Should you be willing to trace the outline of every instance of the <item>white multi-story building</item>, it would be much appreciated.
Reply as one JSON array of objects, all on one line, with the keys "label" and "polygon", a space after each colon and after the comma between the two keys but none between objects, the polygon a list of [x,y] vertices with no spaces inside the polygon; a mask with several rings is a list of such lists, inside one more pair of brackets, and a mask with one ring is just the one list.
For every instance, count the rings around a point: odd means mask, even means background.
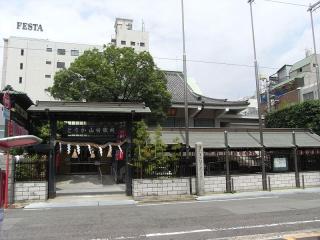
[{"label": "white multi-story building", "polygon": [[11,37],[4,40],[3,64],[1,89],[10,84],[16,91],[26,92],[33,101],[40,100],[53,100],[49,93],[44,90],[53,85],[55,73],[64,68],[68,68],[75,59],[86,50],[95,48],[102,49],[103,46],[82,44],[58,42],[55,42],[43,39],[39,39],[16,37]]},{"label": "white multi-story building", "polygon": [[[21,91],[27,93],[33,101],[40,100],[53,100],[49,93],[44,90],[53,85],[55,73],[64,68],[68,68],[73,61],[86,50],[96,48],[102,51],[103,45],[95,45],[71,43],[50,41],[45,39],[40,39],[20,37],[10,37],[4,39],[3,61],[1,89],[10,84],[16,91]],[[121,19],[117,18],[115,24],[115,29],[116,35],[115,42],[117,47],[132,47],[138,52],[147,51],[149,47],[148,33],[140,31],[132,31],[132,20],[126,19]]]},{"label": "white multi-story building", "polygon": [[143,23],[142,25],[142,29],[141,31],[133,30],[132,28],[133,20],[121,18],[116,18],[115,24],[114,26],[115,30],[115,34],[110,41],[118,47],[130,47],[134,48],[137,52],[145,51],[149,51],[149,36],[148,32],[146,32],[145,33]]}]

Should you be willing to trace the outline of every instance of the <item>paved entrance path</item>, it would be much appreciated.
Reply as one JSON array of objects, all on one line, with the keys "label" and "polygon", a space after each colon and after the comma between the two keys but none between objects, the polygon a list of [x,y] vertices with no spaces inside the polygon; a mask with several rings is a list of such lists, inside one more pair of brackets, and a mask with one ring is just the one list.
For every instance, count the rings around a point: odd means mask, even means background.
[{"label": "paved entrance path", "polygon": [[111,175],[104,175],[102,181],[99,175],[64,175],[62,176],[58,176],[56,184],[57,196],[62,195],[70,195],[103,194],[125,194],[125,184],[116,184],[113,179]]},{"label": "paved entrance path", "polygon": [[24,207],[27,209],[55,208],[68,207],[80,207],[97,206],[120,205],[128,205],[137,203],[130,197],[126,196],[125,191],[125,184],[116,184],[110,175],[103,176],[102,182],[98,175],[66,175],[62,176],[58,176],[56,186],[57,191],[57,195],[55,199],[50,199],[45,202],[40,202],[32,203]]}]

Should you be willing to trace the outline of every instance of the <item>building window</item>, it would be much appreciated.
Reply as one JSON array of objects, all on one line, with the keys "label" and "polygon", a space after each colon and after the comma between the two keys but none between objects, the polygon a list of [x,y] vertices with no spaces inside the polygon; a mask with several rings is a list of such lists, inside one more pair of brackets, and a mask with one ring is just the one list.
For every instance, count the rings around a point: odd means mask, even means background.
[{"label": "building window", "polygon": [[51,61],[46,61],[46,64],[51,65]]},{"label": "building window", "polygon": [[52,52],[52,48],[46,48],[47,53],[48,52]]},{"label": "building window", "polygon": [[145,43],[144,42],[140,42],[140,46],[143,47],[145,47]]},{"label": "building window", "polygon": [[66,50],[64,49],[57,49],[57,54],[60,55],[65,55]]},{"label": "building window", "polygon": [[23,67],[23,63],[20,63],[20,68],[22,71]]},{"label": "building window", "polygon": [[57,68],[65,68],[65,62],[57,62]]},{"label": "building window", "polygon": [[303,94],[303,100],[305,101],[309,100],[313,100],[314,98],[314,93],[312,92],[307,93]]},{"label": "building window", "polygon": [[116,44],[116,39],[111,39],[111,43]]},{"label": "building window", "polygon": [[126,45],[126,41],[122,40],[121,43],[121,45]]},{"label": "building window", "polygon": [[24,49],[21,49],[21,53],[20,51],[22,57],[23,55],[24,57]]},{"label": "building window", "polygon": [[71,56],[79,56],[79,50],[71,50]]},{"label": "building window", "polygon": [[131,41],[131,46],[135,46],[135,42]]},{"label": "building window", "polygon": [[297,71],[302,72],[302,68],[298,68],[300,69]]},{"label": "building window", "polygon": [[45,75],[45,78],[51,78],[51,75],[47,74],[49,75]]},{"label": "building window", "polygon": [[19,77],[19,84],[22,84],[22,77]]}]

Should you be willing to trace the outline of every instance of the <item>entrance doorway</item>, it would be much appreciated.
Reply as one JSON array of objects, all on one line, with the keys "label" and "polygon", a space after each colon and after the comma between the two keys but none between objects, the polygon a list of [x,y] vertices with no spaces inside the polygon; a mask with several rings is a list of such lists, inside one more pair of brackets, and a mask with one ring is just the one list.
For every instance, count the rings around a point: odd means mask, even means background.
[{"label": "entrance doorway", "polygon": [[124,183],[125,177],[125,161],[119,161],[116,157],[116,149],[119,147],[113,147],[111,145],[101,145],[90,143],[85,143],[63,142],[59,141],[59,149],[56,153],[56,191],[57,195],[69,195],[118,194],[126,194],[126,187]]}]

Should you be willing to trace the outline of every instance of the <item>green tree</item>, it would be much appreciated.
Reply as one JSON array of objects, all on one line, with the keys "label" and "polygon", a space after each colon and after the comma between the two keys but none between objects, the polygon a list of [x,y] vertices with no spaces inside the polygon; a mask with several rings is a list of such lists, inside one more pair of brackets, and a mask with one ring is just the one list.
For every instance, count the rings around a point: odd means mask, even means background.
[{"label": "green tree", "polygon": [[135,122],[135,136],[133,140],[134,146],[135,160],[133,165],[140,171],[141,178],[146,171],[158,173],[156,172],[159,171],[159,174],[170,171],[172,174],[176,174],[177,168],[172,165],[175,161],[179,160],[181,148],[182,146],[178,139],[174,139],[174,144],[169,147],[163,142],[162,137],[162,129],[159,125],[156,130],[150,138],[147,125],[143,122],[145,121]]},{"label": "green tree", "polygon": [[160,117],[164,117],[167,110],[171,103],[171,96],[166,87],[166,79],[164,73],[158,69],[151,55],[147,52],[136,53],[133,48],[117,48],[114,46],[104,46],[104,50],[100,52],[96,49],[86,51],[73,62],[68,69],[64,69],[56,73],[53,86],[46,89],[54,98],[62,100],[89,101],[95,101],[99,102],[103,101],[122,102],[134,101],[135,102],[144,102],[151,109],[154,116]]},{"label": "green tree", "polygon": [[310,101],[306,101],[302,103],[287,107],[278,111],[275,111],[268,114],[265,119],[266,127],[271,128],[309,128],[318,134],[320,134],[320,100],[312,100]]}]

